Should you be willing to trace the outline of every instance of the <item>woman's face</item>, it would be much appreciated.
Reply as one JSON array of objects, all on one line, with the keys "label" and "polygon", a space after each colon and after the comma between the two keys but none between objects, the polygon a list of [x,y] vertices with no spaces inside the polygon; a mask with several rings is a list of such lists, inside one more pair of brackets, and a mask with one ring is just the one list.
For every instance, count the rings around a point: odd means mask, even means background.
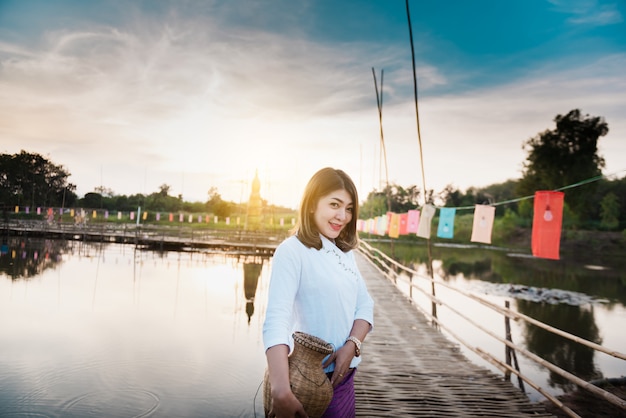
[{"label": "woman's face", "polygon": [[330,240],[337,238],[345,226],[351,221],[353,214],[353,203],[350,195],[345,189],[340,189],[321,197],[314,212],[314,222],[320,233]]}]

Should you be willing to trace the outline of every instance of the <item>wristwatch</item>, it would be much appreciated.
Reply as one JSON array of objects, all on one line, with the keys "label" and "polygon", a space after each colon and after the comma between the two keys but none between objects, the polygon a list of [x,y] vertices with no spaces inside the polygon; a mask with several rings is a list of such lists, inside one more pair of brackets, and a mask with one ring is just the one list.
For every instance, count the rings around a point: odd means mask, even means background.
[{"label": "wristwatch", "polygon": [[355,344],[355,357],[359,357],[361,353],[361,344],[362,344],[360,340],[354,336],[349,336],[346,341],[346,342],[351,341]]}]

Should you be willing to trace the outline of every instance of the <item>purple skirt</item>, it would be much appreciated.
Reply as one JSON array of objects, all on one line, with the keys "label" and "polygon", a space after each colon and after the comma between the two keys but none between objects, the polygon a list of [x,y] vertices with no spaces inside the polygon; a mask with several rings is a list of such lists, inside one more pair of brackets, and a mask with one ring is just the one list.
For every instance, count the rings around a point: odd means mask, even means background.
[{"label": "purple skirt", "polygon": [[355,417],[355,401],[354,380],[354,376],[356,372],[356,367],[349,372],[338,386],[334,388],[334,392],[331,402],[322,417],[325,418],[346,418]]}]

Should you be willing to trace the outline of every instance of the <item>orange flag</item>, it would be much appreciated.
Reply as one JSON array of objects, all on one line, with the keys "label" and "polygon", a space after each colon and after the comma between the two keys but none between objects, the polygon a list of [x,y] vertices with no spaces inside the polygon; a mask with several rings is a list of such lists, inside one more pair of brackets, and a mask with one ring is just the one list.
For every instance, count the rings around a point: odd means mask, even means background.
[{"label": "orange flag", "polygon": [[404,214],[400,214],[400,223],[399,234],[402,235],[407,235],[408,233],[408,213],[402,213]]},{"label": "orange flag", "polygon": [[534,199],[534,208],[532,234],[532,254],[537,257],[552,259],[559,259],[561,230],[562,226],[562,218],[564,193],[555,191],[536,191]]},{"label": "orange flag", "polygon": [[388,234],[390,238],[398,238],[399,236],[400,224],[400,215],[396,213],[393,213],[388,212],[388,214],[390,213],[389,220],[390,218],[389,226],[389,230]]}]

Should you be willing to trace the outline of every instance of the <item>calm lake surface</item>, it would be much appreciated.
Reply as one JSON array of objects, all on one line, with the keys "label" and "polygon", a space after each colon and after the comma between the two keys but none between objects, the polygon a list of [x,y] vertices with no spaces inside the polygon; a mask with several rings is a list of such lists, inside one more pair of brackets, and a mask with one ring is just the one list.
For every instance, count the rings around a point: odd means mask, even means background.
[{"label": "calm lake surface", "polygon": [[262,315],[268,280],[268,260],[203,253],[140,251],[131,246],[52,241],[14,241],[5,247],[1,258],[0,299],[0,416],[75,417],[244,417],[263,416],[261,391],[257,392],[263,378],[265,359],[262,343]]},{"label": "calm lake surface", "polygon": [[[128,245],[86,243],[77,241],[9,240],[0,257],[0,417],[75,417],[263,417],[261,386],[266,363],[261,338],[271,259],[200,252],[147,252]],[[626,279],[624,266],[613,260],[596,263],[539,260],[495,250],[436,247],[433,251],[436,278],[481,295],[503,306],[507,299],[513,309],[623,353],[626,348]],[[625,362],[603,355],[537,329],[513,321],[513,341],[588,380],[626,375]],[[437,316],[473,345],[483,346],[503,359],[504,346],[473,330],[441,307]],[[503,335],[503,318],[471,304],[439,285],[437,295]],[[555,394],[572,389],[563,379],[546,373],[518,354],[521,370]],[[426,250],[423,246],[395,247],[398,257],[417,270],[425,271]],[[536,297],[537,289],[564,290],[561,302]],[[464,354],[483,366],[490,367],[466,349]],[[512,285],[527,287],[512,295],[508,291]],[[544,400],[529,391],[530,399]],[[543,290],[542,296],[556,294]]]}]

